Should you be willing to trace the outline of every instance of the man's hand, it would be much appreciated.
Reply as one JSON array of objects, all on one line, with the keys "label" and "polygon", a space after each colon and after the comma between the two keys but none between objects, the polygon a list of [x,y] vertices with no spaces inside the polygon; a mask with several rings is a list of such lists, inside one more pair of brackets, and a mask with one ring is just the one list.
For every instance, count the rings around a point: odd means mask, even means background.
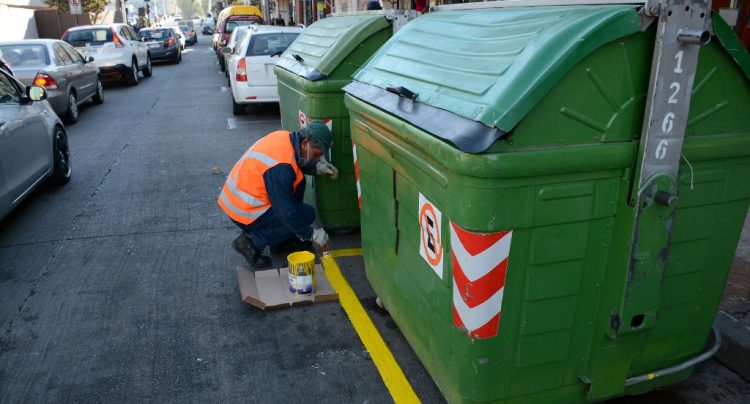
[{"label": "man's hand", "polygon": [[317,228],[313,230],[312,243],[321,248],[325,246],[328,243],[329,239],[327,234],[323,228]]},{"label": "man's hand", "polygon": [[316,171],[318,175],[330,175],[333,180],[336,180],[338,176],[338,169],[332,164],[323,160],[319,160],[316,164]]}]

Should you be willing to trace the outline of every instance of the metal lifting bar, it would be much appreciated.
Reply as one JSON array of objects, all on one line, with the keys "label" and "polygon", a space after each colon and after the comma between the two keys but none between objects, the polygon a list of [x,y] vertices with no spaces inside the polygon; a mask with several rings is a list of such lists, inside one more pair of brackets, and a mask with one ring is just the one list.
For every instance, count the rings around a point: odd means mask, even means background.
[{"label": "metal lifting bar", "polygon": [[664,0],[648,2],[642,13],[648,16],[657,16],[657,22],[650,78],[635,174],[631,186],[629,202],[633,209],[633,222],[630,241],[630,258],[627,269],[627,280],[619,315],[620,321],[615,333],[624,334],[650,328],[655,324],[661,297],[661,285],[667,269],[673,229],[679,200],[679,185],[678,174],[700,48],[709,41],[710,35],[706,28],[710,22],[710,0]]}]

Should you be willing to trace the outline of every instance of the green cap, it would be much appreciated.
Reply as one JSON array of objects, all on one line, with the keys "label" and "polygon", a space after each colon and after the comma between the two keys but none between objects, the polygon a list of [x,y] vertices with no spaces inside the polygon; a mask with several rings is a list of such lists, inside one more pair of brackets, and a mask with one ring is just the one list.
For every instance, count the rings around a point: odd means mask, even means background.
[{"label": "green cap", "polygon": [[329,128],[320,120],[315,120],[307,124],[305,130],[306,134],[322,149],[326,160],[330,161],[330,148],[333,142],[332,134]]}]

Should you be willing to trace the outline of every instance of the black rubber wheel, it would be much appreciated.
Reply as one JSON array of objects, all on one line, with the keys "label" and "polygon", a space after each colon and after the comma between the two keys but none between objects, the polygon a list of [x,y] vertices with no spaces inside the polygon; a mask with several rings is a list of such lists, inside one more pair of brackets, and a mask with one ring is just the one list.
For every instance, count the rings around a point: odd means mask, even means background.
[{"label": "black rubber wheel", "polygon": [[147,64],[143,71],[144,78],[145,77],[151,77],[153,72],[151,58],[150,56],[147,56]]},{"label": "black rubber wheel", "polygon": [[232,96],[233,115],[244,115],[245,111],[245,105],[236,103],[233,98]]},{"label": "black rubber wheel", "polygon": [[134,58],[132,62],[130,76],[128,77],[128,81],[130,85],[134,86],[138,84],[139,79],[138,74],[138,67],[137,62]]},{"label": "black rubber wheel", "polygon": [[95,104],[102,104],[104,101],[103,89],[103,85],[101,79],[97,78],[96,86],[96,90],[95,94],[92,99]]},{"label": "black rubber wheel", "polygon": [[64,118],[67,124],[74,124],[78,121],[79,117],[79,112],[77,102],[77,97],[75,91],[71,90],[69,94],[69,105],[65,113]]},{"label": "black rubber wheel", "polygon": [[57,126],[55,129],[53,141],[53,171],[51,181],[56,184],[61,185],[68,183],[70,181],[72,173],[72,168],[68,143],[66,134],[61,127]]}]

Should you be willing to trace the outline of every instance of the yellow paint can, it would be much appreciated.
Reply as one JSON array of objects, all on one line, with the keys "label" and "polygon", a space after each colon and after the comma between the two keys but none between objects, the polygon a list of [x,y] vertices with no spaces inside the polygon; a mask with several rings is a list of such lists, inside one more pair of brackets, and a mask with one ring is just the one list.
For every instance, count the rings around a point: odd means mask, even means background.
[{"label": "yellow paint can", "polygon": [[299,295],[307,295],[313,293],[315,288],[315,275],[314,271],[315,263],[315,255],[307,251],[300,251],[288,255],[287,257],[289,268],[289,272],[288,276],[289,282],[289,290],[293,293]]}]

